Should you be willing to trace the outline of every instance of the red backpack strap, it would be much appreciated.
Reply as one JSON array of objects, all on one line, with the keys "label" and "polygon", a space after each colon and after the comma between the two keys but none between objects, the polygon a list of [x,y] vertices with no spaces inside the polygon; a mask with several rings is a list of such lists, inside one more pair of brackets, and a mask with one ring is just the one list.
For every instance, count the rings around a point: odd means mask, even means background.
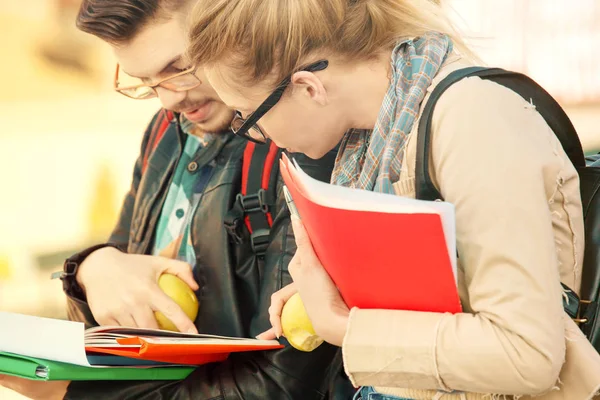
[{"label": "red backpack strap", "polygon": [[266,251],[269,241],[270,229],[273,223],[272,208],[276,201],[277,195],[276,191],[277,177],[279,171],[278,162],[282,152],[272,141],[264,145],[257,145],[249,141],[245,149],[243,157],[241,191],[237,196],[235,203],[225,219],[225,225],[232,238],[238,243],[243,242],[242,225],[245,225],[250,235],[250,239],[253,250],[257,256],[262,257]]},{"label": "red backpack strap", "polygon": [[174,114],[172,112],[165,109],[162,109],[156,119],[151,129],[151,132],[146,146],[144,150],[142,161],[142,174],[146,171],[147,165],[150,156],[157,146],[164,134],[167,130],[171,121],[174,117]]}]

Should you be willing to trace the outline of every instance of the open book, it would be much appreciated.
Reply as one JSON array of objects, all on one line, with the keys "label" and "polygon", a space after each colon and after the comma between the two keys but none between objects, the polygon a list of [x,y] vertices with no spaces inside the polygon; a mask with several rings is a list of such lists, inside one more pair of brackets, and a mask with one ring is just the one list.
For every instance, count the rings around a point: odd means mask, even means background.
[{"label": "open book", "polygon": [[315,252],[337,287],[349,307],[392,309],[455,313],[461,311],[456,282],[457,271],[454,205],[440,201],[426,201],[327,184],[316,180],[307,175],[299,166],[284,155],[280,163],[281,173],[294,204],[311,240]]},{"label": "open book", "polygon": [[[276,341],[270,341],[197,334],[187,334],[158,330],[117,327],[96,327],[85,330],[83,323],[37,317],[19,314],[0,312],[0,373],[11,373],[6,365],[10,363],[16,369],[18,362],[38,360],[41,369],[35,373],[38,378],[43,378],[49,371],[44,371],[45,360],[54,365],[56,369],[64,369],[68,366],[75,366],[84,368],[71,368],[81,373],[97,368],[96,376],[103,374],[102,370],[123,368],[112,372],[111,379],[152,379],[148,376],[157,376],[154,379],[179,379],[183,373],[188,374],[192,370],[188,367],[179,369],[179,374],[170,368],[186,365],[197,365],[225,360],[233,352],[277,349],[284,347]],[[165,371],[159,375],[156,371],[142,371],[157,368]],[[126,372],[134,368],[138,369],[136,373]]]}]

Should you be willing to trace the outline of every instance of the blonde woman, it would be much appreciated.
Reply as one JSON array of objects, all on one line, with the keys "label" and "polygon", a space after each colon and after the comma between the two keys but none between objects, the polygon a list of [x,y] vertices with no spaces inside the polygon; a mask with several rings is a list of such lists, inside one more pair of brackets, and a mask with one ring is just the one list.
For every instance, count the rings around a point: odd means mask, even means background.
[{"label": "blonde woman", "polygon": [[[456,206],[457,242],[460,257],[458,284],[464,312],[456,315],[408,311],[348,309],[315,254],[299,219],[293,222],[299,249],[289,267],[295,283],[274,296],[270,314],[273,327],[264,337],[281,335],[279,315],[285,300],[298,290],[319,336],[343,349],[345,371],[356,386],[362,386],[357,399],[510,399],[525,398],[578,400],[593,398],[600,387],[600,357],[562,309],[561,281],[578,291],[580,285],[584,238],[578,175],[552,131],[532,105],[513,92],[494,83],[471,77],[455,85],[441,96],[433,115],[431,177],[444,198]],[[258,143],[271,138],[280,146],[318,159],[341,142],[332,184],[414,197],[416,129],[423,104],[432,88],[453,70],[470,65],[464,44],[447,21],[438,5],[426,0],[201,0],[193,16],[189,52],[194,62],[205,67],[207,77],[225,103],[239,111],[232,125],[238,134]],[[402,265],[402,254],[398,254],[398,266]]]}]

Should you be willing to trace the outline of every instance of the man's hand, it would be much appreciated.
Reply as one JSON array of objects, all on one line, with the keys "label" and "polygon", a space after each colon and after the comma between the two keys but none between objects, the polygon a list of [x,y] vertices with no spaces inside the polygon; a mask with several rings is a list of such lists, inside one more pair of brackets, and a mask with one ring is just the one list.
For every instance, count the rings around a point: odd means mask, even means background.
[{"label": "man's hand", "polygon": [[12,390],[24,396],[34,400],[61,400],[65,398],[70,381],[36,381],[0,374],[0,385]]},{"label": "man's hand", "polygon": [[79,268],[76,279],[86,294],[87,300],[94,317],[99,324],[159,329],[154,315],[154,311],[161,311],[181,332],[198,333],[195,325],[175,302],[160,289],[157,282],[161,274],[168,273],[178,276],[194,290],[199,288],[194,279],[190,265],[181,261],[155,256],[126,254],[114,248],[107,247],[98,250],[88,256]]}]

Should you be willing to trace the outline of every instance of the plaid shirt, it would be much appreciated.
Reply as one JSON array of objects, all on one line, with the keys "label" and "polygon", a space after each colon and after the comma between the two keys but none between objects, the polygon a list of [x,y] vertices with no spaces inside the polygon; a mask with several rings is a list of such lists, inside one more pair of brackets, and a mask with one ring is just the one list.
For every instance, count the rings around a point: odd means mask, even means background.
[{"label": "plaid shirt", "polygon": [[196,260],[196,255],[191,241],[190,228],[193,215],[201,199],[204,189],[210,178],[214,165],[210,163],[197,171],[189,171],[188,165],[213,137],[207,133],[201,138],[192,134],[195,125],[181,116],[181,125],[186,136],[184,150],[179,160],[163,206],[157,226],[153,254],[187,262],[194,267]]}]

